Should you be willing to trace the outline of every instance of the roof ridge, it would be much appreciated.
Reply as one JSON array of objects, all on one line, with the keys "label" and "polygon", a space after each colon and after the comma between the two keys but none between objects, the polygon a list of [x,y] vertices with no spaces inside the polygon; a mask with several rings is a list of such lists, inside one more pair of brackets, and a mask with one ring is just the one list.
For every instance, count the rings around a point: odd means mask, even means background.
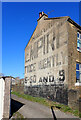
[{"label": "roof ridge", "polygon": [[66,18],[71,18],[68,16],[63,16],[59,17],[55,17],[49,18],[45,18],[45,20],[51,19],[55,19]]}]

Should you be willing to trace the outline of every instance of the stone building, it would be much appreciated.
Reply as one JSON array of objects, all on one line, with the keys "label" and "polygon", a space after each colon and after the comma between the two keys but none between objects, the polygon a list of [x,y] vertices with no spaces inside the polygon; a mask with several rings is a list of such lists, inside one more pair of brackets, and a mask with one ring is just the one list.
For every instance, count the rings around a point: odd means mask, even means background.
[{"label": "stone building", "polygon": [[11,82],[12,86],[15,85],[16,85],[16,80],[13,76]]},{"label": "stone building", "polygon": [[40,12],[39,14],[39,18],[37,21],[38,23],[30,39],[30,40],[25,49],[25,74],[24,91],[26,94],[30,94],[34,96],[40,96],[45,97],[58,102],[69,105],[71,107],[75,108],[79,108],[79,103],[81,96],[80,89],[81,83],[81,27],[68,16],[62,17],[48,18],[48,14],[47,16],[44,12]]}]

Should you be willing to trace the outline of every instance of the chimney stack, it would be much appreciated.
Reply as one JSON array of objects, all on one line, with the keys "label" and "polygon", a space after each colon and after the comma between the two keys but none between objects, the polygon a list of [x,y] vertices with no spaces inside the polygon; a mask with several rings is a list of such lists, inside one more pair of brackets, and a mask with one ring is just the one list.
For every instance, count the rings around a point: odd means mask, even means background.
[{"label": "chimney stack", "polygon": [[39,13],[39,18],[45,13],[43,11]]},{"label": "chimney stack", "polygon": [[[46,18],[48,18],[48,15],[46,14],[42,11],[43,12],[39,12],[39,17],[37,21],[42,20],[44,20]],[[41,18],[42,18],[42,19],[41,19]]]}]

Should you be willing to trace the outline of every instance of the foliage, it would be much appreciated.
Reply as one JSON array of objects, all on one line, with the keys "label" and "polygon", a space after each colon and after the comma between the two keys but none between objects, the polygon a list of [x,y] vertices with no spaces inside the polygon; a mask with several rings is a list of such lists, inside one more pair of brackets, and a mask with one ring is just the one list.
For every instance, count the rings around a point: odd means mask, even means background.
[{"label": "foliage", "polygon": [[18,119],[22,118],[20,119],[22,120],[23,117],[24,119],[23,114],[22,116],[19,112],[15,112],[17,113],[14,113],[12,119],[11,120],[17,119],[20,118]]},{"label": "foliage", "polygon": [[74,110],[68,106],[63,104],[58,103],[53,101],[51,101],[45,98],[39,97],[34,97],[26,94],[22,94],[18,92],[13,91],[12,94],[16,95],[21,98],[23,98],[30,101],[37,102],[44,105],[49,107],[54,106],[54,109],[60,109],[61,111],[73,114],[76,116],[80,116],[79,111],[78,110]]}]

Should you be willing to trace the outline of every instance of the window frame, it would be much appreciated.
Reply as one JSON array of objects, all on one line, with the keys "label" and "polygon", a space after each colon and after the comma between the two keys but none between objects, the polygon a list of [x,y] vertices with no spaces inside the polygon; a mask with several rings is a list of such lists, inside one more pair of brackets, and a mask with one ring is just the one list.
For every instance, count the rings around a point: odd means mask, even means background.
[{"label": "window frame", "polygon": [[[79,73],[79,79],[77,79],[77,74],[76,77],[76,81],[75,86],[81,86],[81,63],[77,62],[76,62],[76,73],[78,71]],[[79,69],[78,69],[77,68],[78,68],[77,65],[78,63],[79,65]]]},{"label": "window frame", "polygon": [[77,51],[81,52],[81,33],[79,32],[77,32]]}]

